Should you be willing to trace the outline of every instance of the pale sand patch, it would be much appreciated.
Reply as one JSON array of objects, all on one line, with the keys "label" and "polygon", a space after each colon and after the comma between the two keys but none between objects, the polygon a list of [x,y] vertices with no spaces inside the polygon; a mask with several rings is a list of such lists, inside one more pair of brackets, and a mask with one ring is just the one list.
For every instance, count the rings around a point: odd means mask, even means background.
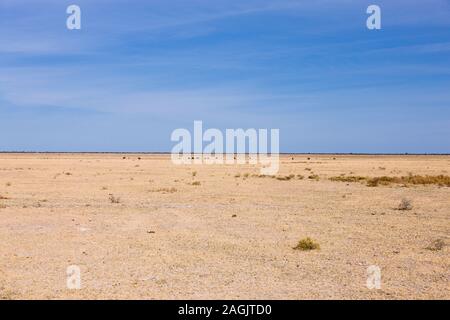
[{"label": "pale sand patch", "polygon": [[[254,177],[260,170],[250,165],[206,165],[174,166],[167,155],[132,155],[94,154],[0,154],[0,256],[0,299],[31,298],[96,298],[179,299],[184,298],[301,299],[330,298],[385,299],[404,298],[413,299],[450,298],[449,281],[450,262],[448,245],[439,250],[425,249],[438,238],[449,244],[450,228],[450,188],[434,186],[390,186],[368,187],[361,183],[331,182],[328,178],[342,174],[358,176],[406,175],[411,174],[450,175],[450,156],[362,156],[304,155],[282,156],[280,176],[303,175],[304,179],[281,180]],[[66,267],[77,264],[81,268],[82,290],[66,289]],[[371,265],[378,265],[382,270],[381,290],[369,290],[366,286],[366,269]],[[310,237],[320,244],[320,250],[302,251],[292,249],[301,238]],[[412,210],[396,210],[402,198],[411,199]],[[110,195],[120,199],[118,203],[111,203]],[[307,178],[318,174],[319,181]]]}]

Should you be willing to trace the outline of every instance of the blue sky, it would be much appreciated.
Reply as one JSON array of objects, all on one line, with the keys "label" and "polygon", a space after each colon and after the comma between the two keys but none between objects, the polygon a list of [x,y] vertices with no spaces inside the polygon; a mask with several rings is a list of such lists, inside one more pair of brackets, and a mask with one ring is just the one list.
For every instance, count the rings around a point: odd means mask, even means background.
[{"label": "blue sky", "polygon": [[[170,141],[170,133],[177,128],[192,129],[194,120],[202,120],[205,128],[279,128],[281,152],[337,152],[450,153],[450,0],[335,1],[195,0],[174,1],[74,0],[0,0],[0,150],[33,151],[170,151],[174,143]],[[366,7],[371,4],[380,5],[382,12],[382,29],[371,31],[366,28]],[[66,29],[66,7],[71,4],[80,5],[82,12],[82,30]]]}]

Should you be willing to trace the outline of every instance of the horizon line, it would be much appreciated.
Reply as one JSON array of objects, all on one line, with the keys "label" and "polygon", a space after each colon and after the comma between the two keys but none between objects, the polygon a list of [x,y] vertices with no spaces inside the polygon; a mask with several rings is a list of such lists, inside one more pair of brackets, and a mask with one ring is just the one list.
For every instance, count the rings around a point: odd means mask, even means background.
[{"label": "horizon line", "polygon": [[[168,155],[172,154],[171,152],[163,151],[0,151],[0,154],[146,154],[150,155],[153,154]],[[409,156],[407,155],[415,156],[419,155],[442,156],[450,156],[450,153],[412,153],[406,152],[400,153],[378,152],[371,153],[369,152],[279,152],[278,155],[398,155]],[[192,153],[179,154],[182,155],[190,154],[193,155],[212,155],[208,153]],[[229,153],[234,155],[241,154],[250,155],[250,153]],[[226,155],[227,153],[222,153],[222,155]]]}]

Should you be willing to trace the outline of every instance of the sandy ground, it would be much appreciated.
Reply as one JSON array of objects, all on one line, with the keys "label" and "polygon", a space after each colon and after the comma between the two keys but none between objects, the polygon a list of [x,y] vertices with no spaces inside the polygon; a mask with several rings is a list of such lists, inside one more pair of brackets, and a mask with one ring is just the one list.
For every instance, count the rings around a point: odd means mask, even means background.
[{"label": "sandy ground", "polygon": [[[332,182],[327,178],[341,174],[370,176],[420,174],[450,174],[450,156],[366,156],[298,155],[282,157],[280,174],[303,174],[306,179],[285,181],[250,176],[259,173],[258,168],[248,165],[173,165],[167,155],[125,155],[79,154],[0,154],[0,295],[2,299],[116,298],[159,299],[234,299],[314,299],[318,298],[371,299],[449,299],[450,188],[434,186],[388,186],[368,187],[360,183]],[[68,289],[66,272],[69,265],[78,265],[81,271],[81,289]],[[367,268],[373,264],[381,268],[381,289],[367,289]],[[320,244],[321,250],[301,251],[292,249],[299,240],[309,236]],[[408,211],[395,210],[402,198],[412,199],[413,209]],[[448,244],[442,250],[432,251],[425,248],[437,238]],[[319,175],[319,181],[307,178],[311,173]],[[111,203],[111,195],[119,199],[118,203]],[[196,180],[201,185],[191,185]]]}]

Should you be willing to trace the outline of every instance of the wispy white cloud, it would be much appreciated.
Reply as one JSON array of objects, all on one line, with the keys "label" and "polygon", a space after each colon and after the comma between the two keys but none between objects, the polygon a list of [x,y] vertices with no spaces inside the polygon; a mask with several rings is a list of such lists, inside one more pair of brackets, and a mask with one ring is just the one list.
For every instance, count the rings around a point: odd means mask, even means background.
[{"label": "wispy white cloud", "polygon": [[[370,118],[383,120],[381,114],[389,110],[391,118],[399,118],[410,109],[408,121],[415,122],[414,113],[424,119],[425,108],[433,109],[427,123],[441,123],[448,114],[444,108],[450,104],[450,98],[446,90],[449,83],[449,2],[444,0],[416,1],[377,1],[382,7],[383,30],[370,34],[365,28],[365,7],[373,1],[345,0],[341,1],[259,0],[237,1],[230,0],[150,1],[100,0],[94,1],[76,0],[82,8],[83,26],[81,32],[70,32],[65,27],[65,3],[58,0],[1,0],[0,5],[0,108],[23,110],[23,121],[50,135],[43,123],[59,128],[63,125],[43,121],[49,113],[62,115],[64,126],[71,126],[70,112],[109,114],[111,123],[87,122],[92,126],[101,126],[104,132],[88,131],[100,134],[102,139],[117,132],[110,128],[132,119],[127,125],[130,140],[139,136],[135,126],[141,131],[155,127],[166,130],[189,120],[202,119],[214,125],[272,126],[282,127],[290,145],[314,143],[296,138],[299,133],[306,137],[311,130],[325,129],[322,137],[338,142],[338,138],[347,139],[366,126],[376,126]],[[27,117],[26,113],[35,115],[41,113],[42,124],[33,122],[34,117]],[[74,124],[68,139],[76,139],[78,131]],[[3,127],[19,131],[3,117]],[[15,117],[16,128],[20,128],[20,117]],[[397,131],[392,121],[389,133]],[[339,133],[331,132],[326,128],[335,128]]]}]

